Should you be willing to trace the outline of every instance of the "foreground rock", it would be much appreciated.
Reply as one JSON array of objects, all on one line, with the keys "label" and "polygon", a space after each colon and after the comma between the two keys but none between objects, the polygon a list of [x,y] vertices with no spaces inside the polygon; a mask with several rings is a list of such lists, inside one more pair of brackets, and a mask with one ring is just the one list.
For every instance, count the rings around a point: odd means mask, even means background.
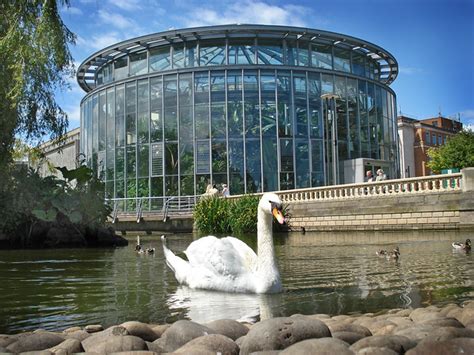
[{"label": "foreground rock", "polygon": [[333,317],[324,314],[310,315],[298,315],[269,319],[250,325],[245,325],[233,320],[226,319],[216,320],[207,324],[200,324],[187,320],[181,320],[171,324],[158,325],[132,321],[109,327],[104,330],[101,325],[92,325],[68,328],[62,332],[51,332],[42,330],[14,335],[0,335],[0,353],[69,354],[79,353],[102,354],[125,354],[146,355],[167,353],[180,354],[287,354],[387,355],[401,354],[414,355],[474,354],[474,301],[469,301],[460,306],[451,304],[441,308],[431,306],[426,308],[397,310],[392,310],[383,314],[364,314],[357,316],[338,315]]}]

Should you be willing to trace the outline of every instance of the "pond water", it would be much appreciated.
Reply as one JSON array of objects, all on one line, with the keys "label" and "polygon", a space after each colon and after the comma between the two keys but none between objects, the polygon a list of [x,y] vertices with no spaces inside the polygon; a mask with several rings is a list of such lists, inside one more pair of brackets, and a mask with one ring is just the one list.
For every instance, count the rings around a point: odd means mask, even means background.
[{"label": "pond water", "polygon": [[[128,247],[113,249],[5,250],[0,251],[0,333],[9,333],[40,328],[52,330],[61,330],[74,325],[100,324],[107,326],[130,320],[137,320],[149,323],[163,323],[185,318],[201,322],[224,318],[255,320],[298,313],[306,314],[325,313],[333,315],[382,311],[388,309],[457,303],[474,298],[474,255],[452,251],[451,242],[457,240],[474,239],[472,233],[450,232],[395,232],[275,234],[276,251],[285,292],[274,295],[233,294],[194,290],[178,285],[173,275],[164,262],[159,235],[141,236],[142,245],[156,247],[155,256],[134,253],[135,235],[126,236],[131,241]],[[183,251],[193,239],[193,235],[169,235],[169,247],[175,251]],[[376,256],[376,251],[382,248],[391,249],[398,245],[402,254],[398,262]],[[257,243],[253,235],[242,239],[254,248]]]}]

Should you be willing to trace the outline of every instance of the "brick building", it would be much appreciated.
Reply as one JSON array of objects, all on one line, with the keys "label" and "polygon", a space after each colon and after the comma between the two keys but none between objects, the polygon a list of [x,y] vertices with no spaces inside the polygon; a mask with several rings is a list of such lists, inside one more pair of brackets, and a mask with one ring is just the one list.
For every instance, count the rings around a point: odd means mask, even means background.
[{"label": "brick building", "polygon": [[403,116],[398,116],[397,120],[398,124],[398,131],[400,143],[400,163],[401,177],[405,177],[426,176],[431,174],[430,169],[425,165],[428,161],[427,151],[430,147],[442,145],[446,143],[448,137],[452,136],[462,130],[462,123],[456,120],[443,117],[441,116],[419,120]]}]

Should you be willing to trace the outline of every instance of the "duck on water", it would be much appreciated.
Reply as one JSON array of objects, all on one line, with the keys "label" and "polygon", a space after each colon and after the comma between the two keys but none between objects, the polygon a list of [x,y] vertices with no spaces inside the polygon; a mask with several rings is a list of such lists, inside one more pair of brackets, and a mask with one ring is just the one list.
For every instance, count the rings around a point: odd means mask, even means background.
[{"label": "duck on water", "polygon": [[232,237],[227,237],[219,239],[213,236],[203,237],[191,243],[185,251],[187,261],[174,254],[166,245],[166,237],[162,236],[164,254],[167,264],[174,273],[178,283],[187,285],[192,288],[217,290],[228,292],[257,293],[274,293],[281,292],[282,288],[280,276],[276,261],[273,240],[272,222],[274,218],[282,225],[285,221],[282,211],[282,203],[279,197],[273,193],[265,193],[258,204],[257,223],[257,234],[258,250],[257,254],[247,245],[239,239]]}]

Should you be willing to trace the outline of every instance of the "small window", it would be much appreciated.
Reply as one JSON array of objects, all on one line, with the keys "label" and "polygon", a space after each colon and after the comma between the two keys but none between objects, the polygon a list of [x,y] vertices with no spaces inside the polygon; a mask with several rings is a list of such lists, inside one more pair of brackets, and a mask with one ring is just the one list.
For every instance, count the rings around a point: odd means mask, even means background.
[{"label": "small window", "polygon": [[443,144],[442,137],[440,134],[438,137],[438,143],[439,145]]},{"label": "small window", "polygon": [[430,134],[431,133],[427,132],[425,134],[425,143],[429,144],[431,143],[430,138]]},{"label": "small window", "polygon": [[432,134],[432,144],[436,145],[437,143],[436,138],[436,134]]}]

